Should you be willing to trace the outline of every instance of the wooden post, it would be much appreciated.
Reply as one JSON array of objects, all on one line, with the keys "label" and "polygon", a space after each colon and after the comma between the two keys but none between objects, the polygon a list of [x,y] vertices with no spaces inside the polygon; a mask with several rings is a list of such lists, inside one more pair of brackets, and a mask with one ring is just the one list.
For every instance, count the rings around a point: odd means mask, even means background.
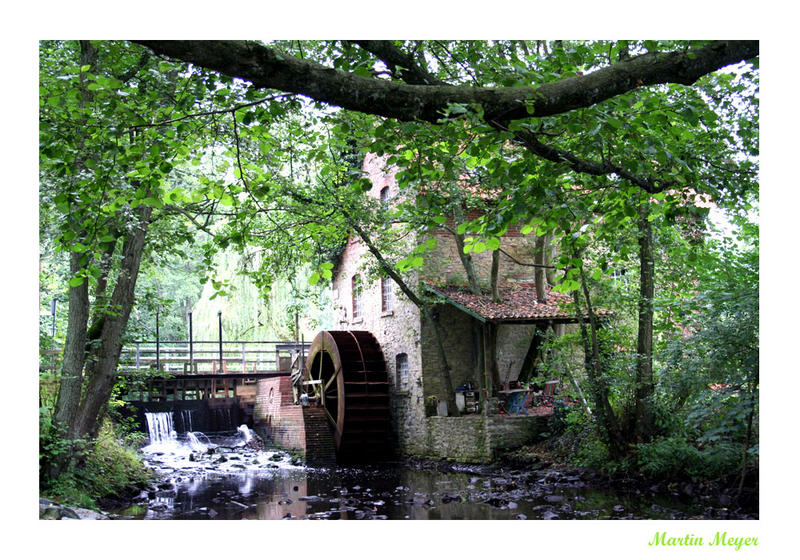
[{"label": "wooden post", "polygon": [[246,357],[245,346],[245,342],[242,342],[241,345],[242,370],[242,374],[246,373]]},{"label": "wooden post", "polygon": [[138,372],[140,365],[140,343],[136,341],[136,360],[135,360],[137,372]]},{"label": "wooden post", "polygon": [[496,344],[497,326],[492,323],[487,322],[483,326],[484,347],[485,375],[486,376],[485,385],[488,397],[493,396],[494,391],[494,387],[499,386],[499,374],[497,369],[496,356]]}]

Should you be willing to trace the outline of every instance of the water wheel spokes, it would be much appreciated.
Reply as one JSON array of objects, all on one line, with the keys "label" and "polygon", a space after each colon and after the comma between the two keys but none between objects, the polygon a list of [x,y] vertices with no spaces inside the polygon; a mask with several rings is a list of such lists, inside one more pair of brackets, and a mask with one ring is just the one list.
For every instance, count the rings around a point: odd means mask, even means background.
[{"label": "water wheel spokes", "polygon": [[321,331],[313,341],[308,356],[304,385],[313,388],[316,403],[324,408],[326,417],[334,433],[338,457],[342,460],[364,460],[386,455],[390,445],[389,386],[384,357],[379,345],[374,337],[367,331]]}]

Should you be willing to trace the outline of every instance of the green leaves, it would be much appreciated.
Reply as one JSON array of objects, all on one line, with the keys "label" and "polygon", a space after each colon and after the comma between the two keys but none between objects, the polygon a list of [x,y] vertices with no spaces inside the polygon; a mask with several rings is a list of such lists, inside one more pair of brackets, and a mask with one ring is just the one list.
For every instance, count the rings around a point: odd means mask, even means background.
[{"label": "green leaves", "polygon": [[308,280],[309,285],[315,286],[319,283],[321,279],[328,280],[332,279],[332,270],[334,266],[333,263],[324,262],[319,264],[319,270],[312,273]]},{"label": "green leaves", "polygon": [[479,240],[472,237],[464,238],[464,247],[463,252],[466,254],[471,253],[480,254],[487,250],[494,251],[498,250],[500,247],[500,239],[495,237],[491,237],[485,240]]}]

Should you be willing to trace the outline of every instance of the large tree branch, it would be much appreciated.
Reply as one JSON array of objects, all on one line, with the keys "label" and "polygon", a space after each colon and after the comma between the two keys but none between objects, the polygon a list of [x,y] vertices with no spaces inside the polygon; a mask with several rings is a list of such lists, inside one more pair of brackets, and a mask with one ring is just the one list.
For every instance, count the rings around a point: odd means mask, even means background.
[{"label": "large tree branch", "polygon": [[414,57],[402,51],[391,41],[382,40],[368,41],[355,41],[361,48],[373,54],[385,63],[393,75],[408,84],[415,85],[449,85],[431,74],[425,69],[420,67]]},{"label": "large tree branch", "polygon": [[[513,131],[514,138],[530,152],[535,155],[553,162],[565,164],[577,172],[597,176],[603,176],[615,174],[651,194],[661,192],[674,185],[676,182],[669,182],[635,174],[609,161],[604,161],[600,163],[580,158],[568,151],[544,144],[537,139],[538,134],[525,131]],[[510,131],[504,124],[496,122],[489,123],[498,130]]]},{"label": "large tree branch", "polygon": [[718,41],[701,48],[664,53],[652,53],[628,59],[588,74],[539,85],[500,88],[436,85],[414,85],[358,76],[285,54],[257,42],[239,41],[136,41],[157,53],[251,82],[257,88],[268,88],[305,95],[313,99],[347,109],[406,121],[421,120],[435,123],[444,116],[450,104],[481,105],[487,120],[510,120],[559,114],[575,109],[589,106],[643,86],[668,83],[692,84],[702,76],[723,67],[759,55],[758,41]]}]

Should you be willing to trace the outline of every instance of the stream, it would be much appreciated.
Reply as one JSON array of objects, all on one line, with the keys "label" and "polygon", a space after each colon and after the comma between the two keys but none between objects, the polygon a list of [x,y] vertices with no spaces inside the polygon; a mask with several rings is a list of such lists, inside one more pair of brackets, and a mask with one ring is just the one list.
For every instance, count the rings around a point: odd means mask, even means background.
[{"label": "stream", "polygon": [[649,489],[599,486],[574,473],[545,468],[537,470],[408,462],[329,468],[311,468],[282,450],[266,446],[244,425],[236,432],[207,436],[197,431],[176,435],[163,412],[161,418],[149,417],[151,444],[142,449],[146,463],[159,474],[159,481],[136,498],[131,506],[107,512],[114,519],[387,519],[442,520],[535,519],[757,519],[756,515],[729,510],[710,496],[688,496],[661,488]]}]

